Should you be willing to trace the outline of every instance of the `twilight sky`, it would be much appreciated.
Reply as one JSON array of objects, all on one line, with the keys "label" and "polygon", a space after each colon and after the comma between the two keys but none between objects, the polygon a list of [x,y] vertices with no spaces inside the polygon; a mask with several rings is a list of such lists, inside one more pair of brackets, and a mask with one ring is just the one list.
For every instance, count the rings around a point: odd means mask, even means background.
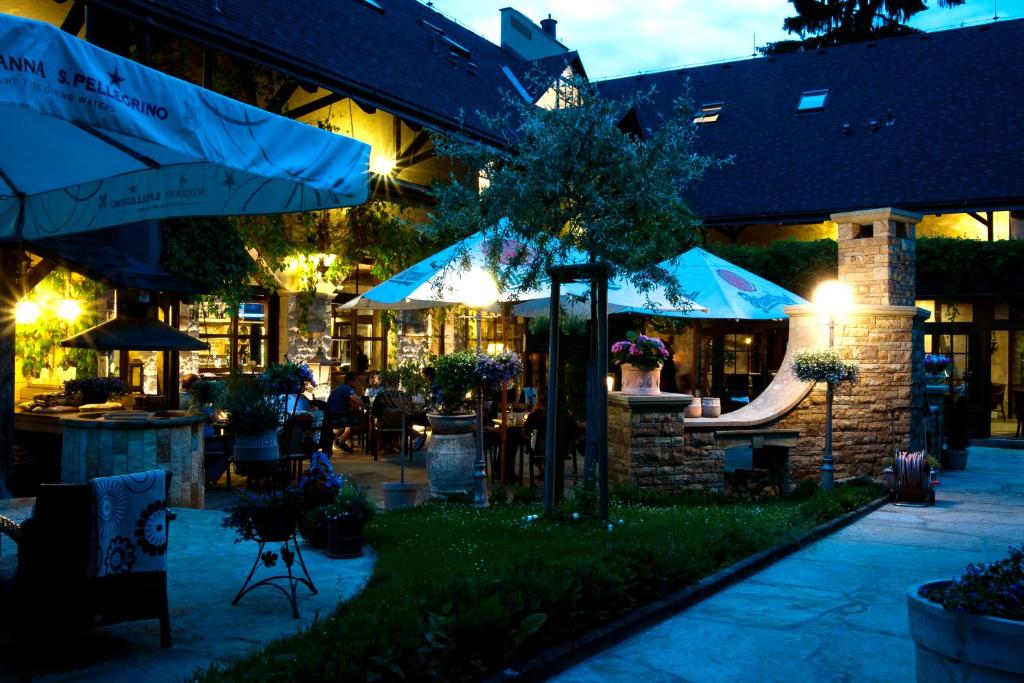
[{"label": "twilight sky", "polygon": [[[590,78],[599,78],[752,56],[755,34],[758,45],[788,37],[781,29],[784,18],[793,12],[786,0],[550,0],[433,0],[434,8],[496,43],[500,42],[499,8],[513,6],[536,22],[550,14],[558,21],[558,38],[568,47],[579,51]],[[1024,18],[1024,0],[967,0],[964,6],[952,9],[939,9],[937,0],[928,0],[930,9],[918,15],[911,25],[927,31],[991,21],[996,7],[1000,19]]]}]

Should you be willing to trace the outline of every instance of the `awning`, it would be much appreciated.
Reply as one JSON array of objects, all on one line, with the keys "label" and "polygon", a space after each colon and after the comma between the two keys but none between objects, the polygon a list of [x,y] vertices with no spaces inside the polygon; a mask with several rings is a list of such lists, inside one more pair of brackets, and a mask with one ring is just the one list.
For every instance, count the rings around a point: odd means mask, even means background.
[{"label": "awning", "polygon": [[181,216],[258,214],[304,211],[361,204],[368,196],[369,145],[280,117],[166,75],[91,45],[48,24],[0,14],[0,206],[0,240],[44,238],[145,220]]}]

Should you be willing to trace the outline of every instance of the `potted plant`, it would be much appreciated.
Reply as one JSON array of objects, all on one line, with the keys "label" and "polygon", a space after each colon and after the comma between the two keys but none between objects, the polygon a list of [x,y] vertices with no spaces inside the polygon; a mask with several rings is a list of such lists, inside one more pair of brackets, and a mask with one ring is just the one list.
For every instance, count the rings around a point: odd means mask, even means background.
[{"label": "potted plant", "polygon": [[195,413],[201,412],[211,418],[213,406],[222,404],[226,393],[226,388],[223,382],[215,379],[200,378],[193,381],[189,389],[189,411]]},{"label": "potted plant", "polygon": [[946,439],[947,447],[941,451],[942,467],[948,470],[964,470],[967,464],[968,456],[968,446],[970,430],[970,409],[967,398],[963,396],[958,396],[952,405],[947,406],[944,421],[946,428]]},{"label": "potted plant", "polygon": [[433,431],[427,447],[426,465],[431,495],[440,498],[467,494],[472,489],[474,464],[476,453],[475,438],[473,432],[475,413],[468,410],[466,394],[479,389],[480,380],[477,371],[477,355],[470,352],[454,352],[438,358],[435,364],[436,374],[435,379],[440,391],[440,402],[437,412],[427,413]]},{"label": "potted plant", "polygon": [[112,397],[124,395],[126,388],[122,381],[114,377],[85,377],[65,381],[64,386],[65,395],[78,396],[81,404],[98,404],[105,403]]},{"label": "potted plant", "polygon": [[383,402],[385,409],[399,412],[401,416],[400,481],[383,482],[383,496],[385,510],[393,510],[416,505],[417,487],[415,483],[405,481],[406,440],[405,436],[409,417],[422,410],[431,388],[430,381],[415,363],[408,362],[380,371],[381,390],[376,399]]},{"label": "potted plant", "polygon": [[477,359],[477,373],[480,379],[482,389],[496,392],[500,399],[501,410],[500,433],[501,448],[499,462],[501,469],[501,482],[506,483],[514,477],[514,463],[512,459],[507,457],[507,420],[508,416],[506,411],[510,386],[523,372],[523,364],[518,354],[511,351],[502,351],[492,354],[480,354]]},{"label": "potted plant", "polygon": [[307,364],[303,362],[296,363],[290,360],[286,354],[283,363],[272,363],[264,373],[263,378],[274,395],[280,397],[282,404],[282,412],[287,412],[288,398],[293,395],[297,398],[291,405],[291,414],[294,415],[298,406],[298,395],[302,394],[308,386],[315,388],[317,384],[314,374]]},{"label": "potted plant", "polygon": [[362,529],[372,516],[375,510],[374,504],[365,489],[351,485],[346,485],[341,488],[334,500],[326,509],[328,532],[327,555],[332,558],[344,559],[362,556],[363,537]]},{"label": "potted plant", "polygon": [[435,363],[435,379],[440,395],[440,400],[434,411],[427,413],[434,435],[468,433],[472,431],[475,414],[468,406],[467,395],[478,387],[479,379],[476,369],[477,354],[467,351],[459,351],[440,356]]},{"label": "potted plant", "polygon": [[930,581],[910,587],[907,595],[910,632],[915,642],[917,681],[1007,681],[1024,679],[1024,545],[1010,548],[1007,558],[988,564],[968,565],[966,575],[950,580]]},{"label": "potted plant", "polygon": [[222,401],[217,407],[227,413],[226,429],[235,436],[234,459],[236,465],[251,463],[275,461],[280,458],[277,433],[283,417],[281,406],[270,386],[261,377],[234,375],[228,380]]},{"label": "potted plant", "polygon": [[307,544],[314,548],[324,548],[327,544],[327,508],[334,500],[343,485],[343,477],[335,472],[328,456],[320,450],[312,455],[309,468],[300,478],[297,484],[288,490],[296,496],[299,511],[298,530]]},{"label": "potted plant", "polygon": [[611,345],[611,361],[621,367],[622,384],[621,393],[631,395],[660,395],[660,369],[669,353],[664,344],[660,339],[628,331],[625,339]]},{"label": "potted plant", "polygon": [[268,542],[282,542],[290,538],[295,532],[299,511],[299,500],[293,492],[259,493],[244,492],[225,508],[226,513],[221,526],[234,529],[237,535],[236,542],[252,540]]}]

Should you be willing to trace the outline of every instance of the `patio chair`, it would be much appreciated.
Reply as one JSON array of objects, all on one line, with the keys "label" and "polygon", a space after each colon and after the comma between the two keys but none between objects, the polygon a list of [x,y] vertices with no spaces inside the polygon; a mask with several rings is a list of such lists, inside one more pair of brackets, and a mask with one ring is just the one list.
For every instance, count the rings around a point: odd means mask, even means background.
[{"label": "patio chair", "polygon": [[[22,523],[19,530],[17,569],[7,588],[10,594],[4,601],[5,615],[3,626],[19,643],[20,668],[27,673],[33,661],[54,649],[54,638],[110,624],[145,619],[160,619],[160,647],[171,647],[167,590],[166,551],[169,523],[175,516],[167,511],[162,524],[140,526],[142,536],[133,535],[123,542],[116,535],[106,551],[94,545],[103,536],[96,508],[95,481],[108,482],[112,477],[81,484],[48,484],[40,487],[31,518]],[[139,493],[127,486],[118,490],[119,509],[130,512],[140,503],[153,497],[152,491]],[[142,518],[151,519],[153,509],[163,509],[171,483],[171,472],[162,473],[164,482],[163,500],[156,499],[143,509]],[[130,551],[121,551],[122,564],[112,567],[110,559],[131,540],[134,544]],[[148,565],[146,571],[132,571],[143,564],[142,556]],[[136,518],[124,520],[129,526],[136,527]],[[162,540],[162,547],[152,545]]]},{"label": "patio chair", "polygon": [[1005,384],[1001,383],[990,383],[991,397],[990,412],[999,410],[998,411],[1002,413],[1002,419],[1006,421],[1006,415],[1004,405]]}]

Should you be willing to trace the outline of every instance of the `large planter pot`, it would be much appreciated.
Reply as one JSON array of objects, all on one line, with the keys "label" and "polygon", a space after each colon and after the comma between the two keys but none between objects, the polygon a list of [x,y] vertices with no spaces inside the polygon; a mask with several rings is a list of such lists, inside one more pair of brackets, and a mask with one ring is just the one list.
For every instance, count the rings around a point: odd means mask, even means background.
[{"label": "large planter pot", "polygon": [[253,434],[236,434],[235,439],[233,460],[237,463],[256,463],[274,461],[280,459],[277,429],[273,429]]},{"label": "large planter pot", "polygon": [[345,514],[334,517],[328,516],[327,521],[328,536],[326,553],[328,557],[339,559],[348,559],[363,556],[362,547],[363,543],[362,530],[366,520],[360,515]]},{"label": "large planter pot", "polygon": [[469,434],[473,432],[476,417],[474,413],[452,414],[428,413],[427,417],[430,423],[433,434],[438,435]]},{"label": "large planter pot", "polygon": [[434,497],[442,498],[465,495],[472,491],[473,483],[473,472],[476,455],[474,435],[470,433],[458,434],[443,434],[433,433],[428,441],[426,462],[430,493]]},{"label": "large planter pot", "polygon": [[916,674],[918,682],[951,681],[985,681],[998,682],[1021,681],[1024,677],[1024,622],[991,617],[947,612],[942,606],[918,595],[921,587],[940,587],[950,584],[948,580],[923,583],[910,587],[907,595],[910,632],[916,644]]},{"label": "large planter pot", "polygon": [[968,455],[967,449],[956,449],[948,448],[942,450],[940,461],[943,469],[948,470],[965,470],[967,465]]},{"label": "large planter pot", "polygon": [[621,393],[628,395],[652,396],[661,394],[660,383],[661,366],[651,370],[642,370],[625,362],[621,366],[621,374],[622,384]]},{"label": "large planter pot", "polygon": [[416,483],[402,482],[383,482],[383,500],[385,510],[390,511],[415,506],[418,490]]}]

